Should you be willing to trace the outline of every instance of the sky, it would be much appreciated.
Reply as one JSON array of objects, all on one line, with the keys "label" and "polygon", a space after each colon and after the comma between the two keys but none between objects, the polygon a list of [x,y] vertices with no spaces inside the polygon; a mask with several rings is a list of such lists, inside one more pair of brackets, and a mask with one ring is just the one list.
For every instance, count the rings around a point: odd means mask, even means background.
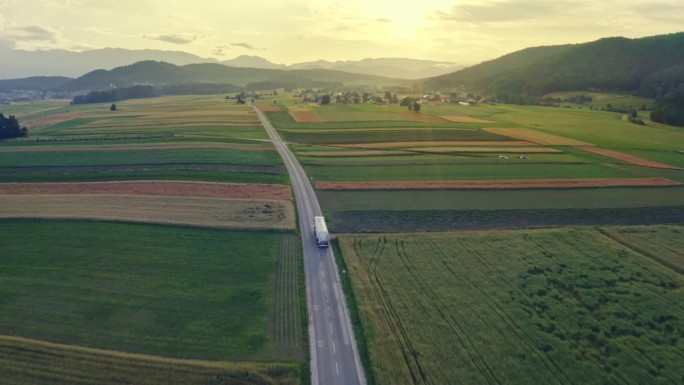
[{"label": "sky", "polygon": [[242,55],[256,55],[277,63],[289,64],[317,60],[359,60],[364,58],[399,57],[443,61],[465,65],[474,64],[531,46],[552,45],[593,41],[605,37],[621,36],[633,38],[684,31],[684,1],[678,0],[345,0],[180,0],[0,0],[0,46],[23,50],[60,49],[79,51],[101,48],[154,49],[184,51],[203,57],[227,60]]}]

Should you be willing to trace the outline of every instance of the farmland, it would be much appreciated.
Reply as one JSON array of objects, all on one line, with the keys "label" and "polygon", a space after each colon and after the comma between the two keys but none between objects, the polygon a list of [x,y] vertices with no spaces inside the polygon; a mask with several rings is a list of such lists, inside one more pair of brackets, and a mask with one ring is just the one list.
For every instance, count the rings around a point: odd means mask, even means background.
[{"label": "farmland", "polygon": [[370,356],[372,376],[378,384],[411,383],[606,383],[677,383],[684,379],[681,365],[684,310],[682,306],[682,276],[648,256],[625,244],[637,241],[644,245],[642,237],[647,232],[652,253],[666,252],[670,261],[681,261],[681,238],[673,240],[671,234],[683,232],[681,226],[657,226],[639,230],[635,239],[630,228],[605,228],[610,232],[618,232],[625,240],[618,242],[593,228],[570,228],[437,234],[411,234],[344,236],[339,241],[358,306]]},{"label": "farmland", "polygon": [[[416,230],[429,227],[429,216],[444,210],[456,216],[459,210],[477,211],[510,209],[539,210],[531,215],[541,219],[544,210],[571,209],[634,209],[678,206],[682,204],[680,183],[684,182],[681,169],[684,159],[679,143],[684,143],[681,130],[648,121],[646,127],[632,124],[613,113],[597,109],[478,104],[467,106],[445,103],[425,103],[418,115],[428,115],[424,120],[404,119],[406,109],[390,105],[332,105],[320,106],[285,102],[280,105],[281,111],[268,113],[317,186],[318,194],[334,223],[345,223],[346,231],[373,231],[375,223],[382,232],[391,228],[383,218],[407,218],[400,227],[412,219],[426,222],[416,222]],[[295,122],[285,113],[289,109],[313,111],[322,121],[313,123]],[[502,191],[459,191],[460,186],[476,184],[480,180]],[[643,178],[663,178],[668,180],[651,186],[644,185]],[[527,189],[519,194],[515,189],[518,180],[525,183]],[[560,188],[564,183],[589,190],[582,191]],[[576,222],[570,217],[561,219],[554,214],[559,224]],[[621,211],[626,223],[632,223],[630,211]],[[338,186],[347,186],[357,191],[339,191]],[[362,221],[348,220],[361,212]],[[375,193],[372,186],[385,190]],[[443,191],[428,191],[439,187]],[[394,210],[397,215],[386,215]]]},{"label": "farmland", "polygon": [[295,234],[295,213],[286,171],[252,109],[214,95],[143,99],[117,102],[117,111],[109,111],[109,104],[69,106],[53,101],[11,105],[31,131],[28,139],[0,142],[0,227],[8,239],[2,241],[3,261],[0,272],[0,378],[17,384],[132,383],[215,384],[299,384],[307,380],[305,319],[301,265]]}]

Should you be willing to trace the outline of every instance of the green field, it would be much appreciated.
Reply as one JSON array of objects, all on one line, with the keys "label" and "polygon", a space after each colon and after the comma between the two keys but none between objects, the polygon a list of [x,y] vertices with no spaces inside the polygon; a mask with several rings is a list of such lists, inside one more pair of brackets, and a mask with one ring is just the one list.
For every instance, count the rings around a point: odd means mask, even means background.
[{"label": "green field", "polygon": [[[624,244],[633,239],[629,228],[609,228],[629,240],[618,242],[593,228],[561,228],[557,229],[436,234],[412,234],[344,236],[339,241],[363,327],[363,335],[370,359],[370,378],[377,384],[418,383],[461,384],[557,384],[571,383],[594,384],[672,384],[684,381],[684,323],[684,277],[648,256]],[[650,252],[668,251],[670,260],[682,260],[681,238],[670,237],[684,231],[681,226],[649,227]]]},{"label": "green field", "polygon": [[[150,225],[74,221],[2,220],[0,225],[3,235],[3,262],[0,266],[0,328],[2,334],[72,345],[177,358],[222,361],[298,362],[303,356],[299,293],[299,265],[293,257],[298,254],[294,235],[277,233],[226,231]],[[278,267],[281,259],[288,262],[285,270]]]},{"label": "green field", "polygon": [[235,105],[218,96],[187,96],[129,100],[118,103],[118,111],[109,111],[109,103],[58,107],[59,101],[45,101],[9,106],[23,113],[22,123],[32,128],[28,139],[0,142],[0,182],[62,182],[161,179],[175,179],[247,183],[289,183],[282,161],[272,146],[251,107]]}]

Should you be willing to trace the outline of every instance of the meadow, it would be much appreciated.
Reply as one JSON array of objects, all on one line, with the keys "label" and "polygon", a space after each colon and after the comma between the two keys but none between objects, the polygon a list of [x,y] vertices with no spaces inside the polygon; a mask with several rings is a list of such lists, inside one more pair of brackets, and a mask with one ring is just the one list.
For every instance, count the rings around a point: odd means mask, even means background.
[{"label": "meadow", "polygon": [[[637,229],[635,239],[631,227],[611,228],[570,228],[431,234],[395,234],[351,235],[338,237],[370,358],[370,376],[375,384],[415,383],[524,384],[584,383],[599,384],[677,383],[684,380],[681,363],[684,311],[682,299],[684,280],[680,274],[627,244],[639,240],[647,233],[652,253],[667,251],[669,260],[682,261],[681,237],[671,237],[684,231],[681,226],[657,226]],[[619,242],[602,232],[618,232],[623,240]]]}]

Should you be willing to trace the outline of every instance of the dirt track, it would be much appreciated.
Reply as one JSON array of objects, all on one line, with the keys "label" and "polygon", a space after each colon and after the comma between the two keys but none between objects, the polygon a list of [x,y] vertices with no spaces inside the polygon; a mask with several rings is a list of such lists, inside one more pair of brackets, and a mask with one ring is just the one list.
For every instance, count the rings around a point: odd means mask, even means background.
[{"label": "dirt track", "polygon": [[303,123],[313,123],[322,122],[322,119],[313,111],[290,111],[289,113],[293,118],[296,122]]},{"label": "dirt track", "polygon": [[124,182],[62,183],[10,183],[0,184],[0,195],[24,195],[28,194],[35,195],[39,194],[54,195],[77,194],[141,195],[168,196],[237,199],[253,199],[292,200],[290,187],[285,185],[265,184],[237,184],[202,182],[172,181],[128,181]]},{"label": "dirt track", "polygon": [[665,186],[678,186],[682,183],[663,178],[576,178],[574,179],[538,179],[516,180],[464,180],[442,181],[397,181],[375,182],[316,182],[316,188],[323,190],[402,190],[463,189],[535,189],[558,188],[582,188],[605,187],[642,187]]},{"label": "dirt track", "polygon": [[635,156],[626,154],[611,150],[590,146],[575,146],[575,148],[596,154],[623,161],[634,165],[646,167],[669,169],[679,170],[679,168],[671,165],[649,160]]}]

